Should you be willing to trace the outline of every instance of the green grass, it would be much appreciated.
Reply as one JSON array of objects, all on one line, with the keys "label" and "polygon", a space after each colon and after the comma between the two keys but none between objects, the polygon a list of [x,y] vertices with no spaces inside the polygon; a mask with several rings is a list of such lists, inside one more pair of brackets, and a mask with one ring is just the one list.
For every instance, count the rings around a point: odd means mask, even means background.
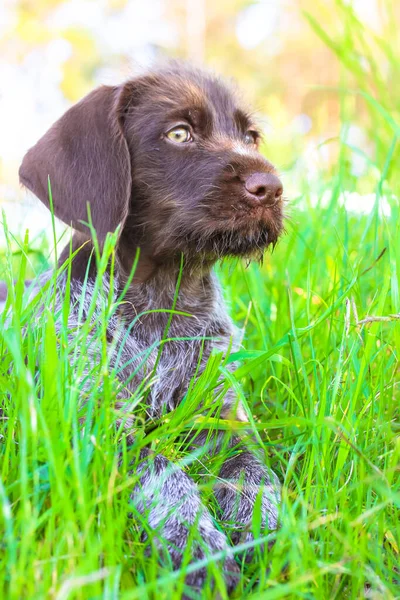
[{"label": "green grass", "polygon": [[[398,139],[400,132],[399,124],[400,112],[400,87],[398,79],[395,75],[399,68],[398,8],[396,0],[384,0],[378,3],[379,25],[375,28],[362,19],[363,13],[355,9],[351,0],[334,0],[320,4],[319,20],[315,15],[305,11],[304,15],[312,30],[335,55],[342,69],[339,89],[346,104],[346,118],[360,125],[366,132],[369,146],[373,146],[373,161],[382,166],[386,160],[389,146]],[[400,145],[394,144],[393,151],[395,158],[387,167],[386,176],[389,180],[399,182],[397,166],[400,154]],[[347,155],[355,151],[371,161],[371,152],[358,148],[347,147]],[[351,185],[351,177],[347,176],[346,186]],[[364,184],[369,185],[368,176]]]},{"label": "green grass", "polygon": [[[400,332],[398,319],[360,323],[367,316],[387,316],[399,312],[400,236],[398,199],[391,200],[392,217],[381,220],[376,209],[369,217],[350,216],[338,203],[334,191],[329,206],[297,211],[294,205],[287,233],[272,256],[268,255],[263,266],[228,262],[219,269],[233,317],[239,325],[245,325],[244,349],[238,354],[242,364],[225,385],[234,385],[255,417],[250,427],[284,485],[279,531],[267,537],[276,542],[268,553],[260,544],[251,562],[241,562],[242,576],[236,597],[273,598],[362,598],[370,586],[376,599],[400,597],[400,492],[400,385],[398,355]],[[106,370],[106,354],[94,376],[99,379],[89,392],[80,390],[76,374],[85,362],[85,351],[77,358],[74,372],[68,362],[77,349],[68,341],[64,325],[56,334],[50,291],[45,312],[39,316],[35,299],[27,304],[16,287],[12,320],[0,326],[1,353],[0,488],[2,542],[0,548],[0,596],[7,598],[180,598],[187,564],[176,574],[158,555],[150,542],[142,542],[140,516],[128,516],[129,492],[136,480],[133,467],[140,447],[147,443],[184,467],[200,485],[203,497],[215,514],[211,485],[219,465],[187,452],[183,435],[195,428],[216,427],[216,421],[206,417],[214,407],[216,379],[227,374],[220,356],[213,357],[205,375],[192,385],[184,404],[150,431],[139,424],[135,445],[127,447],[113,429],[115,389],[114,376]],[[18,262],[21,277],[31,268],[27,242]],[[86,331],[76,337],[76,347],[83,351]],[[219,573],[214,560],[207,557],[209,573]],[[78,410],[78,398],[86,394],[86,408]],[[256,516],[252,528],[264,539]],[[145,388],[135,398],[138,413]],[[78,422],[83,413],[87,421],[83,431]],[[105,316],[114,308],[105,305]],[[105,381],[100,393],[98,381]],[[220,595],[226,596],[220,581]],[[8,265],[14,257],[8,252]]]},{"label": "green grass", "polygon": [[[212,356],[204,375],[192,383],[185,402],[150,429],[139,418],[134,446],[129,446],[114,427],[116,382],[104,350],[89,391],[78,382],[84,366],[87,329],[84,325],[71,344],[66,328],[67,308],[58,316],[61,326],[56,330],[51,290],[45,292],[45,311],[39,315],[37,300],[24,299],[21,284],[16,286],[8,315],[0,318],[0,599],[180,599],[186,571],[193,569],[188,551],[181,571],[174,573],[152,543],[153,531],[144,543],[140,534],[147,524],[129,505],[129,494],[136,481],[135,468],[139,449],[146,444],[182,466],[199,484],[204,501],[217,516],[211,488],[221,459],[211,461],[186,450],[185,436],[195,428],[236,427],[235,423],[219,422],[209,416],[218,402],[217,383],[222,377],[225,389],[233,385],[254,417],[242,436],[252,435],[284,485],[279,531],[268,535],[261,531],[257,510],[252,526],[257,538],[253,558],[245,563],[240,552],[235,553],[242,572],[236,598],[400,599],[400,320],[394,316],[400,314],[400,214],[397,159],[399,147],[398,29],[387,0],[388,24],[384,37],[370,34],[347,3],[337,0],[330,31],[310,15],[306,15],[314,31],[333,49],[343,67],[340,95],[343,125],[340,135],[328,141],[339,145],[339,159],[330,173],[322,173],[315,187],[303,183],[302,211],[292,198],[287,234],[262,266],[228,261],[218,269],[234,321],[244,328],[243,350],[231,357]],[[9,245],[1,255],[3,278],[23,280],[51,263],[46,241],[14,240],[9,233]],[[339,204],[339,194],[345,190],[377,193],[376,207],[368,216],[352,216]],[[348,125],[355,123],[365,128],[371,147],[355,148],[347,142]],[[208,557],[204,560],[222,598],[226,597],[217,558]],[[351,174],[350,162],[354,153],[364,157],[369,168],[359,179]],[[391,217],[379,217],[378,204],[383,193],[390,199]],[[137,417],[151,380],[132,397]],[[241,359],[233,376],[225,369],[226,360]],[[331,199],[313,206],[311,195]],[[103,322],[115,307],[105,302]],[[99,332],[105,351],[104,325]],[[264,541],[276,541],[267,552]],[[274,158],[274,149],[267,146],[268,155]],[[203,597],[212,597],[210,588]]]}]

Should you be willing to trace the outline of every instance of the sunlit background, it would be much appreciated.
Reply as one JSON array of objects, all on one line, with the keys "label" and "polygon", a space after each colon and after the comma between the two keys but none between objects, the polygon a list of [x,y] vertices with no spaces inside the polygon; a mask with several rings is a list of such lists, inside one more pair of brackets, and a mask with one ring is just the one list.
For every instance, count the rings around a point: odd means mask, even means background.
[{"label": "sunlit background", "polygon": [[[24,153],[69,106],[99,84],[116,84],[167,57],[185,58],[236,80],[246,100],[255,108],[265,133],[264,152],[281,172],[287,195],[294,206],[317,200],[320,183],[340,168],[342,172],[339,200],[351,210],[368,212],[374,203],[380,175],[397,132],[381,114],[398,114],[400,86],[395,57],[399,50],[400,3],[375,0],[98,0],[2,0],[0,9],[0,206],[5,209],[10,228],[28,227],[33,231],[44,228],[46,215],[18,184],[18,168]],[[392,192],[387,182],[380,199],[382,212],[390,211],[385,197]],[[395,173],[392,159],[387,169],[388,181],[393,181]]]}]

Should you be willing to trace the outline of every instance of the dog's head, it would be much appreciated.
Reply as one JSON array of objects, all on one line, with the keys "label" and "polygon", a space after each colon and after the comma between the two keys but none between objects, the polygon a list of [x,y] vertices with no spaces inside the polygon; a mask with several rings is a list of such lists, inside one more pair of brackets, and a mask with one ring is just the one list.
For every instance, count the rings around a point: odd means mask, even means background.
[{"label": "dog's head", "polygon": [[79,231],[87,233],[87,204],[90,204],[92,221],[100,241],[111,231],[121,224],[120,244],[132,249],[139,245],[144,253],[156,260],[168,259],[182,252],[190,257],[213,259],[226,255],[247,256],[257,255],[270,244],[275,244],[282,229],[282,186],[273,167],[259,152],[260,133],[252,119],[238,104],[233,92],[218,79],[203,72],[176,63],[164,69],[133,79],[118,87],[102,87],[94,91],[65,113],[26,155],[20,169],[20,181],[49,206],[48,178],[50,178],[54,211],[59,218]]}]

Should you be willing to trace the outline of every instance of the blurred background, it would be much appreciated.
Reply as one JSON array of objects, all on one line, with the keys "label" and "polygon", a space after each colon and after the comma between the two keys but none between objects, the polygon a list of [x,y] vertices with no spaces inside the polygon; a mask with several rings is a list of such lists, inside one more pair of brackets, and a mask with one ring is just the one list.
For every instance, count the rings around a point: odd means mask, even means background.
[{"label": "blurred background", "polygon": [[207,67],[237,82],[245,98],[255,109],[265,133],[264,153],[280,170],[291,205],[300,209],[310,202],[325,201],[326,183],[340,170],[338,200],[353,211],[369,212],[376,201],[377,189],[383,214],[391,211],[387,199],[396,184],[397,138],[399,131],[396,121],[400,108],[399,47],[400,2],[388,0],[62,0],[2,0],[0,8],[0,208],[5,209],[10,229],[29,227],[32,233],[44,228],[48,215],[18,184],[18,168],[24,153],[69,106],[99,84],[115,84],[142,71],[164,57],[179,57]]}]

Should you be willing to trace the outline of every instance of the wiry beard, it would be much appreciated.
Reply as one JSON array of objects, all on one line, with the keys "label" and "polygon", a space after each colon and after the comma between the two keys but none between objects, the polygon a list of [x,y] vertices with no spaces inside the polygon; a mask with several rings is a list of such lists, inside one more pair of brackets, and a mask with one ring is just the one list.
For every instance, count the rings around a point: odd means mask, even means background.
[{"label": "wiry beard", "polygon": [[229,219],[216,218],[207,214],[176,214],[175,210],[170,209],[156,212],[156,219],[150,215],[146,218],[135,215],[133,228],[129,226],[132,219],[129,217],[124,231],[137,240],[130,244],[138,246],[160,264],[172,261],[173,265],[183,253],[186,263],[194,268],[210,266],[219,260],[229,257],[243,258],[249,261],[261,261],[265,252],[268,248],[274,248],[283,229],[282,222],[282,216],[278,208],[275,214],[266,214],[264,220],[260,218],[240,218],[236,215]]},{"label": "wiry beard", "polygon": [[181,250],[194,259],[197,255],[201,259],[215,261],[229,256],[246,258],[247,259],[261,261],[265,251],[268,247],[276,245],[276,239],[273,239],[271,233],[267,227],[263,227],[258,230],[245,233],[237,230],[225,231],[219,231],[206,234],[193,233],[187,236],[181,241],[182,245]]}]

